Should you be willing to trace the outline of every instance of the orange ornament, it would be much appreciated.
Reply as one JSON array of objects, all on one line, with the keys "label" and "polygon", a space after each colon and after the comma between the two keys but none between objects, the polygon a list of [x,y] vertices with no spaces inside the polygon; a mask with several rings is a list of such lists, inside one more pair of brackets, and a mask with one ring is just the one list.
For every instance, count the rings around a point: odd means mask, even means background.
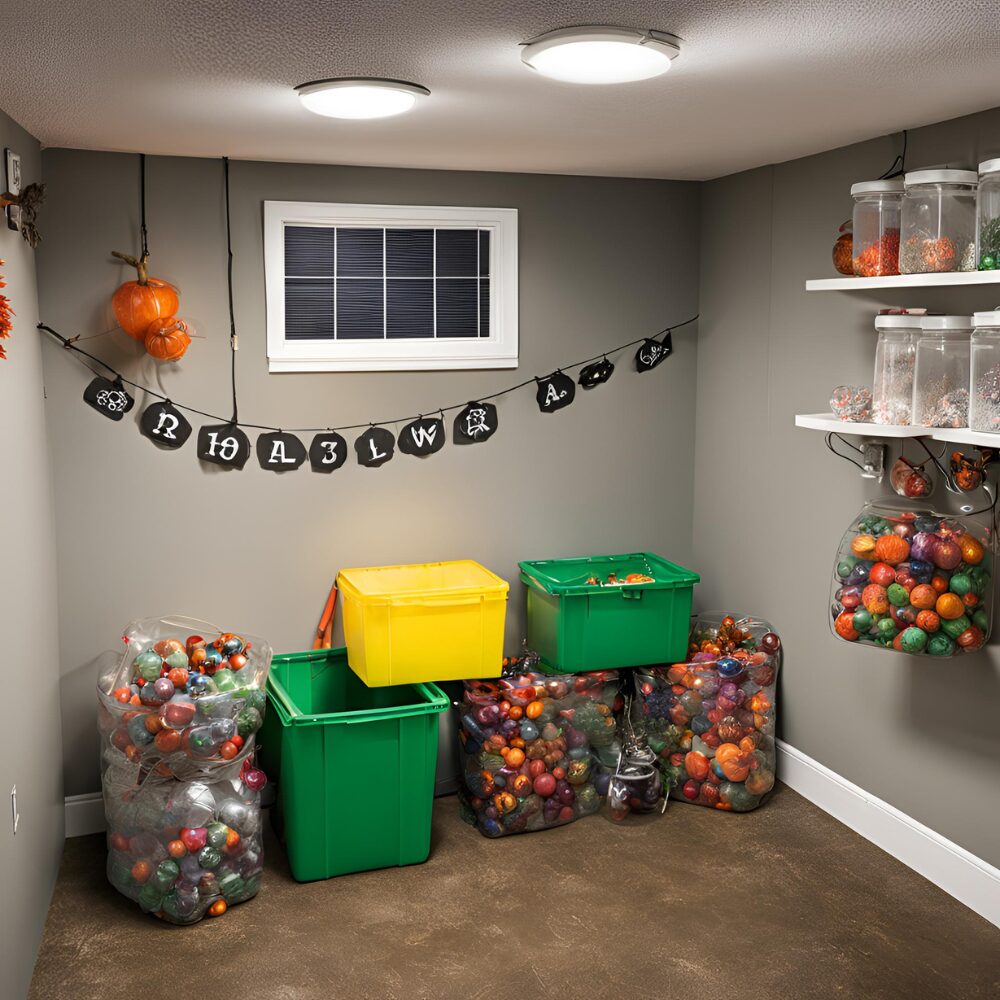
[{"label": "orange ornament", "polygon": [[929,633],[933,633],[939,631],[940,627],[940,617],[936,612],[929,610],[924,610],[919,612],[916,618],[915,623],[918,627]]},{"label": "orange ornament", "polygon": [[919,610],[922,609],[932,609],[936,602],[938,594],[930,584],[919,584],[911,590],[909,597],[911,605]]},{"label": "orange ornament", "polygon": [[970,566],[977,565],[982,561],[984,554],[984,550],[982,544],[972,536],[968,534],[963,534],[958,540],[963,560]]},{"label": "orange ornament", "polygon": [[153,320],[174,315],[179,307],[179,298],[173,286],[157,278],[150,278],[147,271],[148,255],[144,255],[139,259],[113,251],[112,255],[136,268],[138,279],[123,283],[112,296],[112,306],[116,320],[121,329],[134,339],[142,341]]},{"label": "orange ornament", "polygon": [[162,728],[155,736],[154,741],[155,745],[160,752],[165,753],[173,753],[180,749],[182,738],[180,733],[172,729]]},{"label": "orange ornament", "polygon": [[876,584],[869,584],[863,589],[861,597],[863,606],[872,614],[884,614],[888,612],[889,608],[889,602],[886,588]]},{"label": "orange ornament", "polygon": [[119,703],[128,703],[132,695],[130,688],[126,687],[119,687],[113,691],[113,696]]},{"label": "orange ornament", "polygon": [[149,325],[144,340],[147,353],[161,361],[177,361],[184,355],[191,342],[189,328],[186,322],[173,316],[155,318]]},{"label": "orange ornament", "polygon": [[151,874],[151,866],[146,860],[140,860],[135,863],[131,870],[132,877],[136,882],[143,883],[147,881]]},{"label": "orange ornament", "polygon": [[212,903],[207,912],[209,916],[216,917],[224,915],[227,911],[228,905],[224,899],[218,899]]},{"label": "orange ornament", "polygon": [[182,840],[177,839],[169,842],[167,848],[169,855],[173,858],[177,859],[182,857],[187,854],[187,849]]},{"label": "orange ornament", "polygon": [[884,535],[878,538],[874,547],[875,558],[890,565],[894,566],[905,560],[909,556],[910,546],[906,540],[893,533]]},{"label": "orange ornament", "polygon": [[521,719],[523,714],[523,708],[520,706],[512,705],[509,711],[509,718],[516,721]]},{"label": "orange ornament", "polygon": [[529,720],[537,719],[543,711],[543,703],[539,700],[535,700],[528,704],[525,709],[525,714]]},{"label": "orange ornament", "polygon": [[876,545],[876,541],[874,537],[868,534],[860,534],[853,539],[851,543],[851,548],[854,554],[861,556],[869,556],[875,551]]},{"label": "orange ornament", "polygon": [[834,627],[837,635],[848,641],[856,641],[859,637],[859,633],[853,628],[853,614],[848,611],[844,611],[835,618]]},{"label": "orange ornament", "polygon": [[517,748],[509,749],[505,756],[507,766],[513,769],[517,769],[524,763],[525,757],[523,750]]},{"label": "orange ornament", "polygon": [[948,592],[940,595],[937,600],[935,610],[942,619],[949,620],[954,620],[959,618],[965,613],[965,604],[958,595]]},{"label": "orange ornament", "polygon": [[942,594],[948,591],[949,584],[948,579],[940,575],[934,575],[931,580],[930,584],[937,594]]}]

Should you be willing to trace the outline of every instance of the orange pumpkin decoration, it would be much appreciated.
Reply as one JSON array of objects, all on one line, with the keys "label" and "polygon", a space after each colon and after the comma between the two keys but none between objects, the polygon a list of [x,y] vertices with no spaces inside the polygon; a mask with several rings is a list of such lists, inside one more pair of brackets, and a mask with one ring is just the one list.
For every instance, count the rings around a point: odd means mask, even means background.
[{"label": "orange pumpkin decoration", "polygon": [[894,566],[902,562],[909,556],[910,548],[909,544],[906,540],[895,534],[886,534],[877,539],[874,550],[876,559]]},{"label": "orange pumpkin decoration", "polygon": [[157,318],[173,316],[179,307],[179,298],[173,286],[159,279],[149,277],[147,272],[148,254],[137,258],[112,250],[112,255],[136,268],[137,280],[123,283],[112,296],[112,306],[116,320],[121,329],[134,339],[142,341],[151,322]]},{"label": "orange pumpkin decoration", "polygon": [[161,361],[176,361],[182,358],[191,342],[186,322],[173,316],[168,316],[152,320],[148,327],[144,341],[146,351],[155,358]]},{"label": "orange pumpkin decoration", "polygon": [[910,604],[915,608],[919,610],[928,610],[933,608],[936,602],[938,595],[934,588],[929,584],[919,584],[910,591]]}]

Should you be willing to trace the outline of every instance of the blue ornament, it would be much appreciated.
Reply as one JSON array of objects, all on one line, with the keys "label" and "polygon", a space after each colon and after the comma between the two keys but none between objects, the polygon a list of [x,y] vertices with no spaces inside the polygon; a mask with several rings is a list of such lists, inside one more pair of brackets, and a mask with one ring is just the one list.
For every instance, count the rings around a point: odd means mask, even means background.
[{"label": "blue ornament", "polygon": [[243,650],[244,642],[239,636],[234,636],[224,642],[222,646],[222,652],[227,658]]},{"label": "blue ornament", "polygon": [[140,715],[132,718],[127,725],[128,732],[133,744],[138,747],[147,746],[153,742],[155,736],[145,727],[145,715]]},{"label": "blue ornament", "polygon": [[609,773],[602,771],[596,774],[593,781],[594,787],[598,795],[603,796],[607,795],[611,777]]},{"label": "blue ornament", "polygon": [[471,738],[465,742],[465,752],[468,754],[477,754],[481,749],[481,744]]},{"label": "blue ornament", "polygon": [[502,836],[505,831],[499,821],[487,816],[481,816],[479,819],[480,829],[482,833],[488,837],[494,838]]},{"label": "blue ornament", "polygon": [[738,660],[729,657],[719,659],[716,664],[717,669],[720,675],[727,678],[734,678],[740,676],[744,670],[744,665]]},{"label": "blue ornament", "polygon": [[700,735],[706,732],[711,728],[712,724],[705,715],[699,715],[692,718],[690,725],[692,730],[696,735]]},{"label": "blue ornament", "polygon": [[520,736],[527,742],[537,739],[539,735],[539,731],[534,722],[525,720],[521,722],[520,729]]},{"label": "blue ornament", "polygon": [[917,582],[924,583],[929,582],[933,574],[934,568],[930,562],[922,560],[912,559],[910,563],[911,574]]},{"label": "blue ornament", "polygon": [[215,690],[215,685],[211,678],[206,675],[197,673],[190,674],[186,688],[187,693],[193,698],[205,695]]},{"label": "blue ornament", "polygon": [[221,664],[224,657],[221,652],[213,647],[206,648],[206,655],[204,663],[206,669],[209,669],[217,667]]}]

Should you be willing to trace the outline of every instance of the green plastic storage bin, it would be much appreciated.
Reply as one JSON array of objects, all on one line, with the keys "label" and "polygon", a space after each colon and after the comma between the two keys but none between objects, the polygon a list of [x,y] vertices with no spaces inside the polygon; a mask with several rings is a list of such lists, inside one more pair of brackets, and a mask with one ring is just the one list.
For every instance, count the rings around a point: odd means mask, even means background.
[{"label": "green plastic storage bin", "polygon": [[285,844],[294,879],[309,881],[366,870],[424,862],[428,858],[438,741],[438,715],[449,707],[447,696],[432,682],[368,689],[348,666],[345,648],[274,656],[266,688],[270,704],[258,742],[262,767],[278,781],[275,824]]},{"label": "green plastic storage bin", "polygon": [[[520,562],[521,579],[527,586],[527,629],[529,646],[538,652],[545,666],[558,672],[571,673],[676,662],[685,657],[694,585],[700,580],[699,575],[649,552],[617,555]],[[630,573],[654,577],[654,582],[601,586],[586,583],[592,577],[604,582],[613,571],[621,581]]]}]

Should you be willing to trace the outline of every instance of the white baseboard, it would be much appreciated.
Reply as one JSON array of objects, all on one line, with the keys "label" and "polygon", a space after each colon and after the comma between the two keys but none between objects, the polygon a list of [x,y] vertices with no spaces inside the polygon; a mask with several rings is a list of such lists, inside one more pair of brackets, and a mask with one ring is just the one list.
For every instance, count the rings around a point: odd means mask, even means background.
[{"label": "white baseboard", "polygon": [[790,787],[823,810],[927,879],[995,925],[1000,926],[1000,870],[844,778],[790,745],[777,740],[779,777]]},{"label": "white baseboard", "polygon": [[104,832],[106,827],[103,798],[100,792],[65,797],[65,826],[67,838]]}]

